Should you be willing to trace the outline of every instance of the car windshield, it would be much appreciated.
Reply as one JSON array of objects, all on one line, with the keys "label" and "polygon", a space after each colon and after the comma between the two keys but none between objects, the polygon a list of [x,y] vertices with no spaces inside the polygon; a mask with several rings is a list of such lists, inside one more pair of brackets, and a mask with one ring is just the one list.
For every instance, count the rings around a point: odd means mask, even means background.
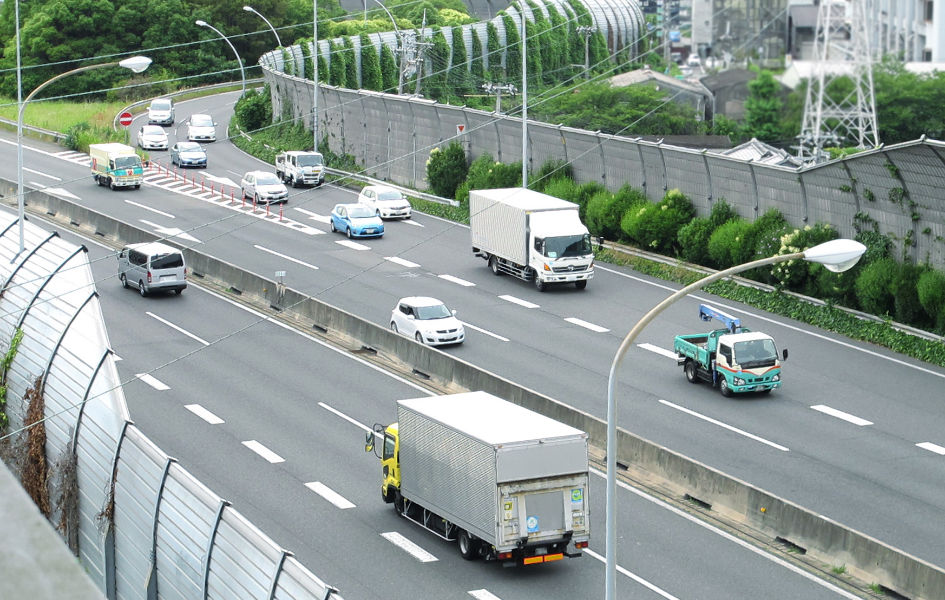
[{"label": "car windshield", "polygon": [[116,169],[117,168],[125,168],[136,167],[141,165],[140,158],[136,156],[121,156],[114,159]]},{"label": "car windshield", "polygon": [[383,191],[378,193],[378,199],[384,201],[392,201],[401,200],[402,196],[400,192],[393,190]]},{"label": "car windshield", "polygon": [[162,99],[154,100],[151,104],[151,109],[165,111],[171,109],[171,104],[170,100]]},{"label": "car windshield", "polygon": [[589,233],[584,235],[562,236],[546,238],[544,244],[544,255],[550,258],[573,257],[584,256],[592,252]]},{"label": "car windshield", "polygon": [[144,135],[148,135],[161,136],[165,134],[162,128],[155,126],[146,126],[143,130]]},{"label": "car windshield", "polygon": [[742,368],[751,368],[773,366],[777,359],[777,351],[772,339],[761,339],[738,342],[734,343],[734,361],[739,364]]},{"label": "car windshield", "polygon": [[323,164],[323,158],[319,155],[302,155],[298,157],[298,164],[303,167],[310,166],[318,166]]},{"label": "car windshield", "polygon": [[151,261],[151,267],[154,269],[162,269],[183,267],[183,259],[181,254],[174,253],[172,254],[165,254],[154,257]]},{"label": "car windshield", "polygon": [[198,143],[194,142],[189,142],[185,143],[180,143],[178,147],[180,152],[203,152],[202,147]]},{"label": "car windshield", "polygon": [[451,316],[451,313],[447,307],[443,304],[431,306],[420,306],[415,308],[415,312],[419,320],[427,320],[445,318]]},{"label": "car windshield", "polygon": [[213,121],[208,115],[196,114],[191,117],[191,125],[201,127],[213,127]]},{"label": "car windshield", "polygon": [[259,173],[257,176],[256,181],[258,185],[276,185],[280,183],[279,179],[273,174],[269,173]]},{"label": "car windshield", "polygon": [[363,206],[355,206],[350,208],[349,209],[349,216],[352,218],[366,218],[375,216],[374,212],[370,208]]}]

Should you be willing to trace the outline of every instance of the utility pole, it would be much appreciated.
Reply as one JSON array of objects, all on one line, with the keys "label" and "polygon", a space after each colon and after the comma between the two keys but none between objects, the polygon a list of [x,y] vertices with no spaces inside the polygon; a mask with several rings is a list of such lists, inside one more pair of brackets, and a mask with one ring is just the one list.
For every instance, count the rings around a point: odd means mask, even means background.
[{"label": "utility pole", "polygon": [[589,68],[590,66],[589,57],[589,41],[596,29],[591,26],[578,26],[575,31],[584,37],[585,43],[585,59],[583,67],[585,80],[590,78]]},{"label": "utility pole", "polygon": [[671,60],[671,55],[670,38],[669,34],[671,23],[671,2],[668,0],[662,0],[662,19],[663,27],[662,36],[664,65],[669,65]]},{"label": "utility pole", "polygon": [[318,153],[318,103],[319,81],[318,56],[318,29],[317,0],[313,0],[313,43],[312,48],[313,70],[313,151]]},{"label": "utility pole", "polygon": [[417,77],[415,91],[415,95],[419,96],[420,94],[423,69],[424,57],[427,49],[432,46],[432,42],[426,42],[424,37],[424,32],[426,25],[426,9],[424,9],[423,18],[418,41],[416,43],[416,69]]},{"label": "utility pole", "polygon": [[496,105],[495,112],[499,115],[501,112],[501,98],[503,92],[514,96],[517,92],[516,86],[509,84],[495,84],[488,82],[481,85],[481,88],[485,91],[487,95],[496,95]]}]

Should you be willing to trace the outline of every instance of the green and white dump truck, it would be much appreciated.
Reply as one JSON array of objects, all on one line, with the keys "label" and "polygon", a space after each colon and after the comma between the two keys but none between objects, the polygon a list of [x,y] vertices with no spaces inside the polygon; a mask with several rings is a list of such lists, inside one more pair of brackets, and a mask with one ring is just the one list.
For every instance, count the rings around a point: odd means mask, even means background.
[{"label": "green and white dump truck", "polygon": [[143,177],[143,166],[141,158],[133,147],[118,143],[103,143],[101,144],[91,144],[89,148],[91,172],[94,181],[100,185],[106,185],[113,190],[122,187],[140,188]]},{"label": "green and white dump truck", "polygon": [[767,393],[781,386],[781,361],[787,359],[788,353],[785,348],[780,359],[774,340],[767,334],[751,331],[746,327],[742,327],[739,319],[711,306],[702,304],[698,315],[703,321],[720,320],[726,327],[705,333],[675,336],[674,345],[678,365],[682,366],[687,380],[692,383],[707,382],[719,387],[722,396],[729,396],[733,393],[756,392]]}]

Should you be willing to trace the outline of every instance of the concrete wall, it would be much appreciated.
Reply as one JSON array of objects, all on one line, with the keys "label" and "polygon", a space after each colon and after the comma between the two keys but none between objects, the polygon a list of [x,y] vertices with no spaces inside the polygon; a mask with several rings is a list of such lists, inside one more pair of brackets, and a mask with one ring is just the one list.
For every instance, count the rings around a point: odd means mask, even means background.
[{"label": "concrete wall", "polygon": [[[692,496],[772,537],[787,539],[831,564],[845,564],[850,573],[916,600],[937,600],[945,588],[945,570],[912,556],[865,535],[622,429],[618,428],[618,464],[629,465],[631,470],[667,481],[679,494]],[[353,350],[373,349],[379,358],[427,376],[450,391],[484,390],[588,432],[591,444],[606,448],[606,422],[428,346],[422,345],[340,309],[290,289],[281,289],[277,283],[215,258],[186,249],[186,256],[194,281],[200,279],[262,309],[273,308],[306,329],[337,339]],[[156,239],[152,234],[43,192],[29,194],[29,209],[90,234],[97,234],[116,247],[126,243]],[[9,198],[15,185],[0,179],[0,193]]]}]

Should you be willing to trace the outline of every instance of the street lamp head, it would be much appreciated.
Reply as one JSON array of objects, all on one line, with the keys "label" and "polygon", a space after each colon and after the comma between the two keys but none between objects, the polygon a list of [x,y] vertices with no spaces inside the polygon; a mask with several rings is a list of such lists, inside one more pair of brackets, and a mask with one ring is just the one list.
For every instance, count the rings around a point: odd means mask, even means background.
[{"label": "street lamp head", "polygon": [[839,273],[852,268],[866,251],[866,246],[859,242],[847,239],[836,239],[818,245],[804,251],[804,260],[821,264],[830,271]]},{"label": "street lamp head", "polygon": [[146,70],[153,61],[149,57],[141,56],[133,56],[119,62],[119,66],[129,69],[135,73],[140,73]]},{"label": "street lamp head", "polygon": [[252,7],[248,5],[244,5],[243,8],[244,11],[251,12],[256,12]]},{"label": "street lamp head", "polygon": [[195,24],[202,27],[209,27],[209,24],[206,22],[202,20],[197,20],[196,19]]}]

